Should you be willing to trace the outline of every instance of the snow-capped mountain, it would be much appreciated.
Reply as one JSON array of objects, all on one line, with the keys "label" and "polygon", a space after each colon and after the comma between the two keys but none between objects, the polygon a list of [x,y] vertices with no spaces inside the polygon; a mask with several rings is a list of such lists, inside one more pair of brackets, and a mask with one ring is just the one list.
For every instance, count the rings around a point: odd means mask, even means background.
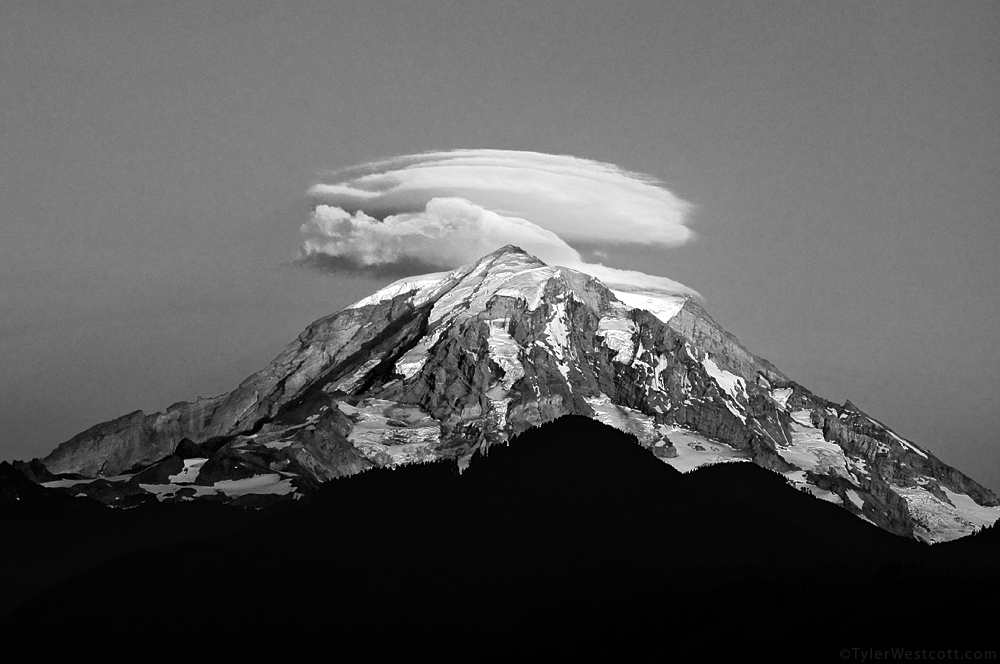
[{"label": "snow-capped mountain", "polygon": [[791,483],[893,533],[932,542],[956,539],[1000,518],[1000,501],[988,490],[850,404],[836,405],[808,391],[747,349],[721,327],[689,296],[616,290],[581,272],[548,265],[510,245],[457,270],[403,279],[334,314],[314,322],[270,364],[225,395],[170,406],[165,412],[147,415],[139,411],[81,432],[40,461],[18,465],[22,472],[44,486],[125,506],[152,499],[173,501],[199,498],[253,504],[280,496],[299,497],[319,483],[379,466],[396,466],[445,458],[465,466],[473,454],[567,413],[587,416],[633,434],[654,456],[684,472],[718,462],[749,461],[784,475]]}]

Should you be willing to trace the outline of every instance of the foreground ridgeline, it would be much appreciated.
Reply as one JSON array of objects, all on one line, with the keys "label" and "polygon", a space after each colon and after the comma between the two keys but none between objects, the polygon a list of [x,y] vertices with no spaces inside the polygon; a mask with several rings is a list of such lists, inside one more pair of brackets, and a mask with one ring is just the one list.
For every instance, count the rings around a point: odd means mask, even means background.
[{"label": "foreground ridgeline", "polygon": [[[960,538],[994,522],[1000,514],[998,499],[986,488],[890,430],[852,404],[835,405],[796,384],[717,325],[694,299],[681,295],[611,288],[581,272],[548,265],[509,245],[457,270],[405,279],[311,325],[269,365],[226,394],[172,406],[156,415],[136,412],[81,432],[41,460],[15,465],[25,479],[65,495],[126,508],[150,502],[227,502],[256,508],[309,496],[330,480],[373,469],[447,460],[463,471],[478,454],[521,433],[566,415],[584,416],[631,434],[642,452],[682,472],[725,462],[748,462],[780,474],[794,486],[890,533],[933,543]],[[566,447],[566,464],[575,455]]]},{"label": "foreground ridgeline", "polygon": [[130,509],[110,509],[85,498],[29,505],[31,489],[45,491],[23,479],[24,500],[0,506],[7,546],[0,547],[0,566],[5,572],[0,634],[7,652],[27,652],[44,661],[96,651],[113,659],[221,661],[298,660],[304,653],[335,661],[704,661],[841,661],[844,648],[970,649],[995,647],[994,612],[1000,556],[995,529],[935,546],[897,537],[795,487],[785,475],[750,463],[713,464],[682,474],[639,445],[635,437],[586,417],[566,416],[475,455],[462,473],[452,460],[378,468],[319,486],[304,500],[279,500],[259,510],[237,509],[210,501],[153,502]]}]

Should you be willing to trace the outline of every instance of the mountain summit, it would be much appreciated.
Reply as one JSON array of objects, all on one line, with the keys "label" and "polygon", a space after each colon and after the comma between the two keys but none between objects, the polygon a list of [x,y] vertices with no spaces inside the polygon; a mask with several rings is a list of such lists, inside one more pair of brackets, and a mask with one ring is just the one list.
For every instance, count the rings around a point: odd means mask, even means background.
[{"label": "mountain summit", "polygon": [[299,497],[324,481],[373,468],[452,458],[463,468],[473,454],[566,414],[584,415],[630,433],[657,458],[683,472],[719,462],[748,461],[784,475],[789,482],[890,532],[931,542],[956,539],[1000,518],[1000,503],[991,492],[850,404],[835,405],[792,381],[725,332],[691,296],[614,289],[579,271],[545,264],[516,246],[506,246],[456,270],[402,279],[336,313],[316,321],[266,367],[226,394],[172,406],[151,416],[138,411],[79,433],[40,461],[19,468],[45,486],[123,506],[150,500],[216,500],[254,505],[282,496]]}]

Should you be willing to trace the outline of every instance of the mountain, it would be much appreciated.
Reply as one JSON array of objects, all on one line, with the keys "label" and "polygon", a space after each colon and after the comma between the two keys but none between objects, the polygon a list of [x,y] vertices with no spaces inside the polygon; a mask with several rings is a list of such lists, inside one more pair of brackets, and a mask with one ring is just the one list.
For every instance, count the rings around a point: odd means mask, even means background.
[{"label": "mountain", "polygon": [[993,493],[850,404],[837,405],[814,394],[753,353],[719,326],[691,296],[614,289],[581,272],[549,265],[509,245],[457,270],[403,279],[310,326],[271,363],[226,394],[173,405],[158,414],[136,412],[90,428],[62,444],[44,459],[16,467],[46,488],[126,508],[153,501],[220,501],[261,508],[276,501],[312,496],[325,481],[374,469],[451,459],[464,470],[474,457],[517,435],[567,415],[582,415],[629,433],[658,460],[682,472],[722,462],[747,461],[783,475],[789,483],[891,533],[930,542],[949,541],[972,533],[1000,518],[1000,503]]}]

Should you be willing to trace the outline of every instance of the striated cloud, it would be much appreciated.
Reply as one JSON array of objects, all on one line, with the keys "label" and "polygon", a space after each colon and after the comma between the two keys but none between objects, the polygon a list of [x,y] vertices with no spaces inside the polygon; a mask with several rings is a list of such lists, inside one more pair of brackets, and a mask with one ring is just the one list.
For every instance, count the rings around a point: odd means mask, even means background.
[{"label": "striated cloud", "polygon": [[458,150],[401,157],[333,173],[309,190],[315,202],[312,218],[300,228],[303,236],[301,259],[305,265],[332,270],[354,269],[373,274],[402,275],[414,266],[448,269],[472,261],[505,244],[515,244],[549,264],[562,265],[586,272],[608,283],[635,288],[693,293],[689,288],[665,278],[588,263],[570,243],[577,240],[607,245],[642,244],[667,247],[682,244],[694,236],[684,223],[691,206],[648,177],[624,171],[614,166],[574,157],[499,150]]}]

